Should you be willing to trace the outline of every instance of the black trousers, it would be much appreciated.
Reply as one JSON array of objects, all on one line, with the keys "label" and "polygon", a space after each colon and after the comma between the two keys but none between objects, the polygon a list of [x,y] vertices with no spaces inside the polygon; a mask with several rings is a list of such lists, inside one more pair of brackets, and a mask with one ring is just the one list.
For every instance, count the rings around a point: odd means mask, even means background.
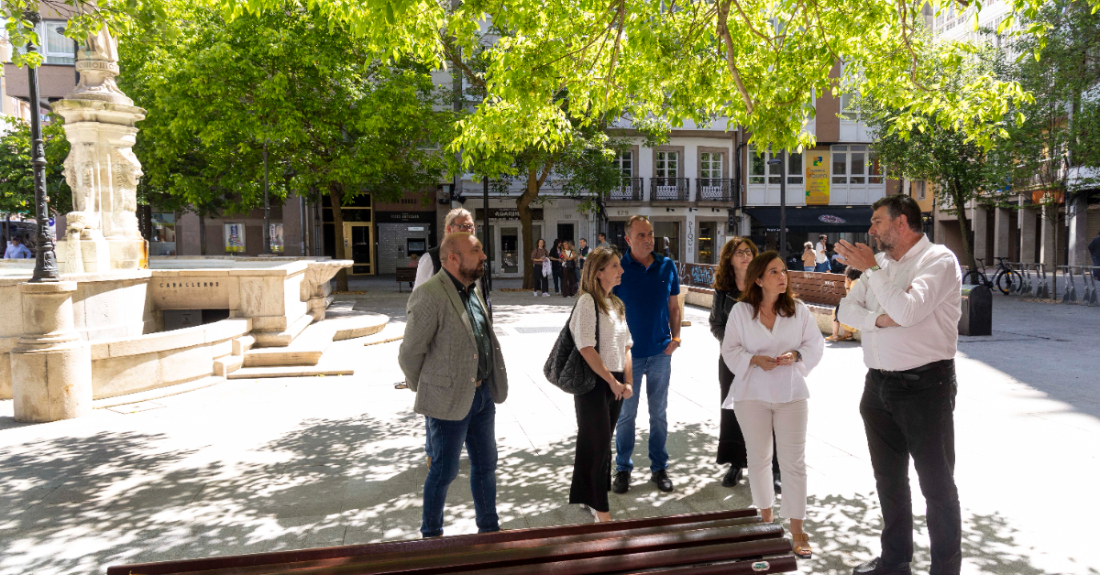
[{"label": "black trousers", "polygon": [[[736,417],[734,410],[722,408],[720,416],[720,429],[717,459],[718,464],[730,464],[735,467],[742,468],[747,468],[747,450],[743,434]],[[720,407],[728,395],[734,376],[720,355],[719,360],[719,380],[721,392]],[[776,478],[780,476],[778,461],[774,454],[778,453],[773,430],[773,474]]]},{"label": "black trousers", "polygon": [[555,293],[559,293],[560,289],[560,284],[562,277],[562,267],[558,264],[552,266],[552,277]]},{"label": "black trousers", "polygon": [[885,372],[871,369],[867,375],[860,410],[864,423],[884,521],[881,539],[883,563],[891,566],[911,562],[913,550],[913,513],[908,471],[911,456],[917,472],[921,490],[927,502],[927,524],[931,542],[931,575],[959,575],[961,567],[961,510],[953,472],[955,462],[953,416],[957,386],[953,360],[945,360],[906,372]]},{"label": "black trousers", "polygon": [[[611,489],[612,443],[613,432],[624,400],[616,400],[612,391],[605,381],[598,380],[592,391],[582,395],[574,396],[578,427],[574,467],[569,499],[569,504],[585,504],[597,511],[609,512],[608,493]],[[624,376],[623,372],[613,372],[614,377],[622,383]]]},{"label": "black trousers", "polygon": [[562,275],[562,285],[561,292],[563,296],[567,297],[575,295],[577,291],[577,287],[576,272],[575,268],[563,268]]},{"label": "black trousers", "polygon": [[534,277],[533,279],[534,291],[545,293],[549,293],[549,277],[543,275],[541,264],[534,269]]}]

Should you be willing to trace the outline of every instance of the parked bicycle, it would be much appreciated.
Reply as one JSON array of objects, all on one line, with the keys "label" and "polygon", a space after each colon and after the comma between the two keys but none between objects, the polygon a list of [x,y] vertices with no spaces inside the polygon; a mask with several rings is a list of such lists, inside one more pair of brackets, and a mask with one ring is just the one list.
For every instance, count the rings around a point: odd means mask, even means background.
[{"label": "parked bicycle", "polygon": [[1005,263],[1006,257],[996,257],[998,265],[991,281],[985,273],[984,259],[976,258],[981,270],[969,270],[963,277],[963,284],[983,285],[992,289],[997,288],[1002,294],[1007,295],[1012,292],[1023,283],[1023,278],[1020,273]]}]

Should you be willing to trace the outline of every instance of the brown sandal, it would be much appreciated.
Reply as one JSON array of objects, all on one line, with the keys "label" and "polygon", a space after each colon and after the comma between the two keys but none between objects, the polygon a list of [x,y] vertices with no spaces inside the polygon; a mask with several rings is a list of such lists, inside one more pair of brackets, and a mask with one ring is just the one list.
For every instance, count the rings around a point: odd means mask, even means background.
[{"label": "brown sandal", "polygon": [[809,543],[808,534],[804,533],[792,533],[791,536],[793,543],[793,553],[798,557],[802,559],[808,559],[812,558],[812,550]]}]

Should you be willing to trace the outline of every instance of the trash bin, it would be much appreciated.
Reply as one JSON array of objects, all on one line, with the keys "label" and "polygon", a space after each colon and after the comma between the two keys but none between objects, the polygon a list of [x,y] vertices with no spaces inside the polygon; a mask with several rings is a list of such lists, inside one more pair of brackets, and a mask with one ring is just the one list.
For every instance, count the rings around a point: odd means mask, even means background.
[{"label": "trash bin", "polygon": [[964,284],[961,290],[961,314],[958,329],[959,335],[978,336],[992,336],[992,292],[990,288],[982,285]]}]

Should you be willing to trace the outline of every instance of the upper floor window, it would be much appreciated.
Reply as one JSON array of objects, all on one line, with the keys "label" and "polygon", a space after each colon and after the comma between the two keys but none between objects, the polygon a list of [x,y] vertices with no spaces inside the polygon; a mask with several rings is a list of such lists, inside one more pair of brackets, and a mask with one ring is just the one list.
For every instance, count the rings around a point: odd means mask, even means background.
[{"label": "upper floor window", "polygon": [[885,179],[884,170],[880,160],[877,155],[869,151],[868,146],[862,145],[852,145],[848,146],[833,146],[831,150],[832,154],[832,183],[846,185],[884,184]]},{"label": "upper floor window", "polygon": [[[76,60],[76,43],[71,39],[64,36],[64,30],[67,22],[60,20],[46,20],[39,23],[35,29],[40,43],[39,50],[43,56],[46,64],[74,65]],[[26,46],[17,48],[21,54],[26,52]]]},{"label": "upper floor window", "polygon": [[709,179],[718,179],[722,177],[722,160],[723,154],[711,152],[704,152],[700,154],[700,178]]},{"label": "upper floor window", "polygon": [[655,175],[659,178],[679,178],[679,159],[678,152],[668,151],[658,151],[656,154],[656,160]]},{"label": "upper floor window", "polygon": [[[761,184],[780,185],[782,178],[782,166],[768,164],[768,160],[779,155],[771,152],[756,154],[754,149],[750,149],[750,163],[749,184]],[[792,152],[788,154],[787,169],[787,184],[792,185],[803,185],[803,155],[799,152]]]},{"label": "upper floor window", "polygon": [[624,179],[633,177],[633,157],[631,151],[625,151],[619,153],[613,162],[615,166],[619,171]]}]

